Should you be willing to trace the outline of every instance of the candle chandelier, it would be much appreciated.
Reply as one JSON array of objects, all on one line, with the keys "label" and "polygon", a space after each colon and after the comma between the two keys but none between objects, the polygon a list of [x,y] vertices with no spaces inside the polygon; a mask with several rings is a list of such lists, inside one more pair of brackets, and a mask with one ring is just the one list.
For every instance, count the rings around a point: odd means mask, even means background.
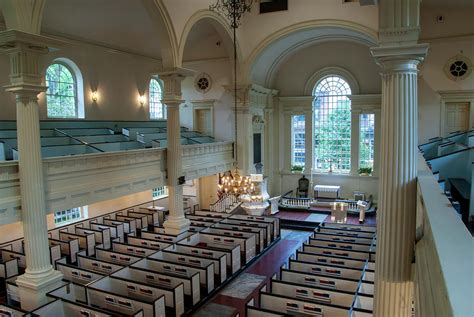
[{"label": "candle chandelier", "polygon": [[255,191],[255,187],[251,180],[249,176],[241,176],[236,169],[233,173],[230,170],[222,175],[219,174],[218,191],[218,196],[221,197],[227,194],[238,196],[246,194],[253,194]]},{"label": "candle chandelier", "polygon": [[236,30],[241,24],[241,19],[245,13],[250,12],[252,5],[255,0],[219,0],[214,4],[209,6],[209,9],[222,15],[226,18],[233,31],[233,48],[234,98],[234,138],[235,142],[234,147],[234,170],[226,172],[222,176],[219,174],[218,192],[219,196],[227,194],[238,196],[245,194],[251,194],[255,189],[249,177],[247,176],[242,177],[239,173],[238,158],[237,135],[237,53]]}]

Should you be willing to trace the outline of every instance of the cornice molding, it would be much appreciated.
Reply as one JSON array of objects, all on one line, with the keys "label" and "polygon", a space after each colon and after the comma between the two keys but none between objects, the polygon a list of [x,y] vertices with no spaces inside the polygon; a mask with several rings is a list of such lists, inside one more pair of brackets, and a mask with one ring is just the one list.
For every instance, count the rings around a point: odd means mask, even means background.
[{"label": "cornice molding", "polygon": [[458,99],[474,99],[474,90],[447,90],[445,91],[438,91],[438,93],[442,98],[443,99],[447,100]]}]

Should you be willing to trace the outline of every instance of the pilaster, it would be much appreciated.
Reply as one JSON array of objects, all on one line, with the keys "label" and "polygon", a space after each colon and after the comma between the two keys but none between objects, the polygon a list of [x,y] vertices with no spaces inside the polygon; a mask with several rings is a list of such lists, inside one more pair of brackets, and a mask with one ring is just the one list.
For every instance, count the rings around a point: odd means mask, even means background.
[{"label": "pilaster", "polygon": [[417,97],[417,65],[424,59],[429,45],[419,44],[410,45],[372,48],[372,54],[382,69],[382,113],[381,118],[382,134],[380,168],[379,197],[379,210],[377,222],[378,239],[377,244],[374,316],[394,317],[411,315],[412,301],[412,276],[411,272],[415,234],[417,153],[417,111],[418,104]]},{"label": "pilaster", "polygon": [[313,165],[314,155],[314,123],[312,117],[314,112],[310,111],[304,111],[305,119],[305,161],[304,174],[311,174]]},{"label": "pilaster", "polygon": [[166,105],[167,109],[167,176],[169,206],[170,213],[168,218],[164,223],[165,231],[170,234],[178,234],[189,229],[190,221],[184,217],[183,199],[183,188],[178,179],[183,176],[182,167],[182,150],[180,134],[181,135],[179,107],[183,102],[182,98],[181,82],[188,76],[192,75],[193,71],[178,68],[162,72],[158,74],[164,85],[163,98],[162,102]]},{"label": "pilaster", "polygon": [[351,169],[350,171],[351,175],[356,176],[358,175],[359,163],[360,154],[359,156],[360,139],[360,117],[361,111],[357,109],[352,109],[351,112]]},{"label": "pilaster", "polygon": [[39,114],[37,95],[45,91],[47,87],[41,85],[42,80],[38,67],[38,57],[48,52],[48,46],[55,43],[40,36],[14,31],[0,32],[0,50],[9,55],[10,61],[10,85],[5,86],[6,91],[13,93],[16,97],[17,117],[17,139],[19,154],[19,163],[22,221],[24,233],[26,264],[26,269],[24,274],[18,277],[17,281],[22,309],[31,310],[47,302],[45,294],[58,286],[62,278],[62,274],[54,270],[50,262],[46,215],[45,192],[43,174],[43,165],[41,153]]}]

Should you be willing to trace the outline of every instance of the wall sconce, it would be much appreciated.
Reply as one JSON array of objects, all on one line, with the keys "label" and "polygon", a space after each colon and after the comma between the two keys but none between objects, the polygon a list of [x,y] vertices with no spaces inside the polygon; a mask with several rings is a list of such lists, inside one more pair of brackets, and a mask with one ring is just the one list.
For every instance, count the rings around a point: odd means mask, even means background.
[{"label": "wall sconce", "polygon": [[145,106],[144,105],[146,101],[146,96],[144,95],[140,95],[138,98],[138,100],[141,106]]},{"label": "wall sconce", "polygon": [[98,100],[98,98],[99,96],[97,91],[92,91],[91,96],[91,98],[93,102],[97,102]]}]

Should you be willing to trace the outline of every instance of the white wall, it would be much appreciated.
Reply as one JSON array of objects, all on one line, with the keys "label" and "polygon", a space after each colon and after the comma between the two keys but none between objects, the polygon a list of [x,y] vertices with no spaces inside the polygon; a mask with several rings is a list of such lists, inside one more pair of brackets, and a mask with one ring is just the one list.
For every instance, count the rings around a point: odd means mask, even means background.
[{"label": "white wall", "polygon": [[[182,82],[183,92],[183,99],[186,100],[186,105],[182,105],[180,111],[182,125],[192,129],[193,127],[193,100],[206,100],[215,99],[214,110],[214,137],[218,140],[226,141],[233,140],[233,98],[231,93],[225,91],[224,86],[232,85],[231,61],[226,58],[222,59],[218,59],[205,61],[184,63],[184,67],[197,71],[196,76],[187,78]],[[206,93],[201,93],[194,88],[194,83],[195,79],[202,71],[211,77],[212,83],[211,89]]]},{"label": "white wall", "polygon": [[[474,23],[471,22],[474,15],[474,10],[470,9],[462,10],[447,10],[449,9],[438,10],[422,7],[421,16],[421,38],[419,42],[430,44],[430,49],[427,57],[421,68],[419,83],[419,144],[424,143],[430,138],[441,135],[441,99],[437,91],[454,90],[474,90],[474,73],[471,73],[470,77],[464,80],[458,81],[454,81],[448,78],[443,71],[444,66],[449,59],[459,54],[465,55],[474,63]],[[444,18],[444,23],[436,23],[436,16],[442,14]]]},{"label": "white wall", "polygon": [[[98,216],[135,205],[150,201],[151,201],[152,197],[151,191],[145,191],[143,192],[118,198],[93,204],[88,206],[88,217],[90,218]],[[23,228],[21,222],[17,222],[11,224],[0,226],[0,244],[9,241],[23,237]],[[52,229],[56,227],[54,223],[54,214],[47,215],[47,219],[48,229]]]},{"label": "white wall", "polygon": [[[139,93],[147,93],[148,85],[151,73],[159,68],[160,61],[140,56],[109,51],[101,47],[76,42],[64,45],[61,49],[40,58],[40,68],[43,74],[50,63],[56,58],[65,57],[73,61],[79,68],[83,76],[84,84],[85,120],[149,120],[148,106],[141,107],[137,100]],[[0,104],[2,108],[0,115],[0,120],[15,120],[15,105],[13,96],[0,88]],[[8,84],[8,58],[4,55],[0,55],[0,82],[2,86]],[[39,95],[40,119],[46,119],[45,93]],[[99,94],[99,100],[97,104],[93,103],[90,96],[91,90],[97,90]]]},{"label": "white wall", "polygon": [[356,43],[337,41],[339,42],[330,42],[320,43],[298,51],[284,62],[275,76],[273,88],[279,90],[279,96],[303,96],[305,85],[312,75],[322,68],[330,66],[342,67],[351,73],[356,79],[360,88],[360,94],[380,94],[381,88],[380,68],[376,65],[368,47]]}]

